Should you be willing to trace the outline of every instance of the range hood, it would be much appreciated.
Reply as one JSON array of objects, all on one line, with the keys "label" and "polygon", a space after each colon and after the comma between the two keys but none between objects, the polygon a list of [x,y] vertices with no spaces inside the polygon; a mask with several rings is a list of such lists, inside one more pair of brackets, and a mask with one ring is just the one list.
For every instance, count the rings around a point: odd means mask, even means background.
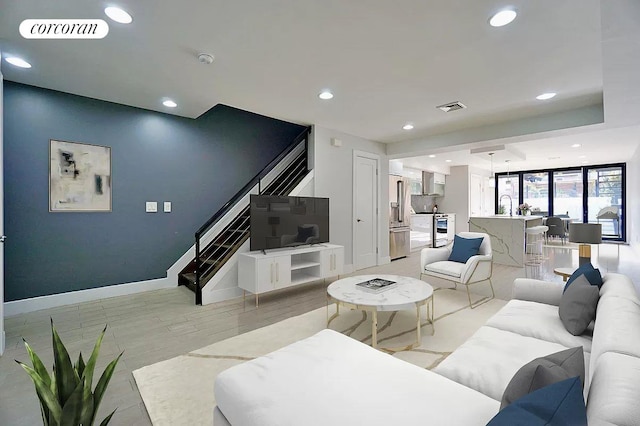
[{"label": "range hood", "polygon": [[422,176],[422,189],[423,195],[440,196],[444,196],[445,192],[445,175],[440,173],[435,173],[423,171]]}]

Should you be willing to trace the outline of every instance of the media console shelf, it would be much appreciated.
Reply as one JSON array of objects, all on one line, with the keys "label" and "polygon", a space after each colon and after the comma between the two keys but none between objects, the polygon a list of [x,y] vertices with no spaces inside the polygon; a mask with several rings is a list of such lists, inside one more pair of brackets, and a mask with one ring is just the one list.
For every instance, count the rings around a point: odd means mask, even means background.
[{"label": "media console shelf", "polygon": [[260,251],[241,253],[239,257],[238,270],[238,280],[240,288],[255,295],[257,307],[259,294],[320,280],[342,274],[344,265],[344,246],[323,243],[318,245],[289,249],[280,249],[269,251],[265,254]]}]

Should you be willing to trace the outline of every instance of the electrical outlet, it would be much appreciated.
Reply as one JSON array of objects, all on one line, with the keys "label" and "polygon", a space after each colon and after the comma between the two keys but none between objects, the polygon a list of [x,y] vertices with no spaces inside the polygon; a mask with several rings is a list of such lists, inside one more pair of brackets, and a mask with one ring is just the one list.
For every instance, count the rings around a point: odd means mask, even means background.
[{"label": "electrical outlet", "polygon": [[165,214],[166,213],[170,213],[172,210],[172,203],[169,201],[165,201],[163,206]]}]

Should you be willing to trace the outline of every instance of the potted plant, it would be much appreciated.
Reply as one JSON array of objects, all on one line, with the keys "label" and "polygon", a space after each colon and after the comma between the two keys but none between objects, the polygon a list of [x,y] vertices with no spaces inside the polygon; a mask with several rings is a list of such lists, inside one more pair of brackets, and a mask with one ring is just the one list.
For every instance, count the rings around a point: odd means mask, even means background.
[{"label": "potted plant", "polygon": [[520,212],[521,215],[527,215],[529,214],[531,210],[531,206],[527,203],[521,203],[518,208]]},{"label": "potted plant", "polygon": [[[51,320],[54,362],[52,375],[49,373],[40,359],[25,340],[24,343],[32,363],[32,367],[16,360],[29,375],[34,383],[40,403],[42,417],[44,426],[93,426],[100,403],[122,353],[115,359],[109,363],[100,377],[92,392],[92,386],[94,371],[101,344],[107,327],[103,329],[97,340],[89,360],[85,364],[81,352],[75,365],[72,364],[70,357]],[[108,424],[116,410],[102,420],[99,426],[104,426]]]}]

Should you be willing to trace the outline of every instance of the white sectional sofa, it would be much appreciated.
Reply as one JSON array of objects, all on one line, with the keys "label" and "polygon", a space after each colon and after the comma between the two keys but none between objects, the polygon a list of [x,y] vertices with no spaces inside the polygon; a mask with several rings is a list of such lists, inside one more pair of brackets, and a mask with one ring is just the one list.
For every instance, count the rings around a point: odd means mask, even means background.
[{"label": "white sectional sofa", "polygon": [[640,425],[640,301],[631,281],[623,274],[606,274],[591,335],[574,336],[566,331],[557,313],[563,288],[561,284],[520,278],[514,282],[514,298],[432,372],[385,354],[332,330],[326,330],[267,355],[231,368],[221,373],[215,383],[216,408],[214,414],[214,425],[252,426],[321,425],[407,425],[411,424],[456,425],[484,425],[498,412],[503,392],[517,370],[532,359],[580,345],[584,348],[586,372],[585,395],[589,425]]}]

